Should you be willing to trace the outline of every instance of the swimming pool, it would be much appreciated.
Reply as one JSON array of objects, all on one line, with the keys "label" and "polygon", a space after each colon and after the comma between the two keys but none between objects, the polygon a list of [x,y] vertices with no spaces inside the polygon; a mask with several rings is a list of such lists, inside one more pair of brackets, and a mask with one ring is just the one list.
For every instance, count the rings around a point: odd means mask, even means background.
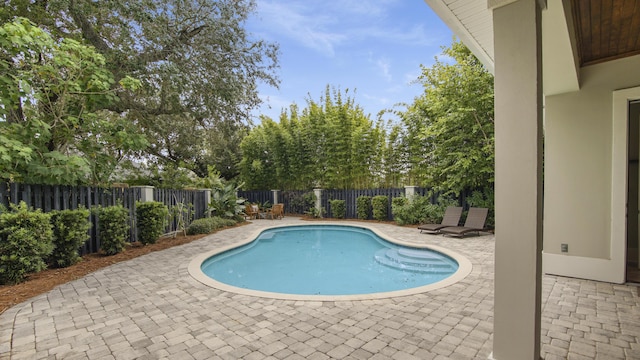
[{"label": "swimming pool", "polygon": [[223,290],[272,298],[320,300],[380,298],[405,295],[445,286],[461,279],[470,271],[470,263],[464,258],[445,249],[431,247],[402,244],[364,226],[325,224],[315,225],[299,225],[269,228],[254,235],[242,244],[204,254],[193,260],[189,267],[190,273],[201,282]]}]

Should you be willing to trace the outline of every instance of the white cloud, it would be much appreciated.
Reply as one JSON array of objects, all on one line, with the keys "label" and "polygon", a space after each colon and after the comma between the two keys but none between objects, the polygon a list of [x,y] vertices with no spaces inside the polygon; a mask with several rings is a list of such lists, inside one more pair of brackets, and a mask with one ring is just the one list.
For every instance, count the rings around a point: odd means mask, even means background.
[{"label": "white cloud", "polygon": [[283,108],[288,108],[292,103],[291,99],[286,99],[278,95],[260,94],[260,99],[270,108],[274,109],[279,110]]},{"label": "white cloud", "polygon": [[357,14],[363,16],[375,17],[386,16],[389,6],[403,0],[370,0],[366,1],[358,0],[342,0],[337,2],[339,5],[339,9],[345,13]]},{"label": "white cloud", "polygon": [[443,37],[450,34],[441,34],[425,28],[424,24],[398,22],[388,18],[393,6],[401,0],[382,0],[372,1],[350,0],[333,1],[329,0],[322,1],[314,0],[301,1],[285,0],[267,0],[258,2],[256,14],[261,18],[264,30],[293,40],[301,45],[314,50],[328,57],[334,57],[337,47],[356,41],[361,42],[368,39],[412,46],[429,46],[441,42]]},{"label": "white cloud", "polygon": [[377,96],[369,94],[363,94],[363,97],[368,100],[372,101],[383,107],[391,104],[391,99],[387,98],[388,97]]},{"label": "white cloud", "polygon": [[375,61],[376,65],[382,73],[382,75],[387,81],[391,82],[392,80],[392,76],[390,72],[390,69],[391,65],[389,60],[384,58],[382,58]]},{"label": "white cloud", "polygon": [[353,36],[364,39],[376,39],[377,41],[381,41],[393,43],[397,45],[406,45],[414,47],[431,46],[442,41],[437,34],[428,33],[422,24],[416,24],[407,28],[395,25],[383,26],[368,26],[357,29],[354,31]]},{"label": "white cloud", "polygon": [[329,57],[333,57],[335,53],[335,47],[346,39],[345,35],[331,29],[336,23],[336,19],[326,15],[317,12],[305,2],[259,1],[257,12],[265,23],[266,27],[265,31],[273,31],[289,38],[304,46],[312,49]]},{"label": "white cloud", "polygon": [[287,109],[294,102],[304,109],[307,94],[315,99],[327,83],[339,88],[359,89],[357,102],[369,113],[376,117],[377,112],[403,102],[411,102],[414,97],[422,92],[419,84],[412,83],[420,74],[419,64],[433,65],[433,53],[441,56],[438,45],[451,43],[451,33],[423,1],[391,0],[257,0],[257,10],[248,20],[248,29],[258,37],[280,43],[281,49],[282,82],[279,91],[260,86],[261,96],[265,103],[261,107],[260,113],[277,120],[282,109]]}]

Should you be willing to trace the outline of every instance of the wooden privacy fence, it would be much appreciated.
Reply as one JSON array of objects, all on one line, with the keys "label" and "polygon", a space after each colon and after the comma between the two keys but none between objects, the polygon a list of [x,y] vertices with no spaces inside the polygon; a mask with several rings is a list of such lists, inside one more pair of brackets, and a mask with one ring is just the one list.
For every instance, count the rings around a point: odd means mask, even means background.
[{"label": "wooden privacy fence", "polygon": [[169,233],[179,231],[182,226],[187,227],[193,220],[209,216],[207,211],[210,199],[209,200],[208,190],[187,190],[163,189],[153,188],[153,197],[154,201],[162,202],[168,207],[170,216],[169,221],[164,233]]},{"label": "wooden privacy fence", "polygon": [[[116,205],[121,205],[128,210],[130,230],[128,241],[133,242],[138,240],[138,232],[136,226],[136,201],[156,201],[163,202],[169,209],[170,214],[176,214],[176,206],[187,221],[183,226],[188,226],[191,221],[206,216],[208,203],[209,190],[184,190],[154,189],[150,187],[116,187],[110,188],[79,186],[37,185],[10,183],[0,183],[0,203],[8,208],[12,204],[17,204],[24,201],[29,207],[47,212],[54,210],[76,209],[80,207],[91,209],[100,206],[104,207]],[[91,212],[90,219],[92,225],[89,240],[79,249],[81,254],[94,253],[100,249],[100,237],[97,217]],[[177,224],[177,216],[171,216],[165,232],[175,231]],[[151,197],[146,190],[153,190]]]},{"label": "wooden privacy fence", "polygon": [[388,220],[393,220],[393,216],[391,208],[392,199],[395,197],[405,196],[405,188],[389,188],[387,189],[373,189],[351,190],[323,190],[322,193],[321,205],[326,211],[326,216],[333,217],[330,200],[345,200],[346,209],[345,218],[357,218],[356,206],[357,204],[357,198],[361,196],[367,196],[371,197],[378,196],[388,196],[388,207],[387,212],[388,216]]},{"label": "wooden privacy fence", "polygon": [[252,203],[263,204],[267,202],[270,204],[274,203],[273,195],[273,191],[269,190],[258,190],[254,191],[238,191],[237,196],[246,200]]},{"label": "wooden privacy fence", "polygon": [[[281,191],[276,190],[242,191],[238,192],[239,196],[255,203],[263,203],[267,201],[271,203],[284,203],[285,213],[300,214],[309,209],[303,209],[300,199],[307,193],[313,193],[320,194],[320,206],[326,210],[325,216],[329,217],[333,216],[330,204],[330,200],[345,200],[346,209],[345,218],[357,218],[356,205],[357,207],[357,198],[361,196],[367,196],[372,197],[382,195],[388,197],[388,220],[393,220],[392,207],[392,199],[396,197],[405,196],[409,196],[413,194],[421,196],[430,196],[431,203],[437,203],[439,193],[432,192],[432,189],[412,186],[408,186],[403,188],[389,188],[348,190],[328,189]],[[461,206],[468,208],[466,198],[471,193],[470,191],[461,194],[458,199]]]}]

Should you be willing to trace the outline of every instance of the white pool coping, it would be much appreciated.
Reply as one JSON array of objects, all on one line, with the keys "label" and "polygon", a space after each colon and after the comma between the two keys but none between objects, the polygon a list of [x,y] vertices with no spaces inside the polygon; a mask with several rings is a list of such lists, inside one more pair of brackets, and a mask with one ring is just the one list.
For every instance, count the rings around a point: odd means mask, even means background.
[{"label": "white pool coping", "polygon": [[[431,244],[420,244],[401,241],[393,238],[376,229],[361,223],[337,222],[322,222],[317,224],[301,225],[279,225],[258,229],[248,234],[246,239],[238,243],[226,246],[200,254],[189,262],[188,271],[193,278],[206,285],[223,291],[245,295],[265,298],[301,301],[342,301],[382,299],[412,295],[431,291],[449,286],[460,281],[470,274],[472,270],[472,264],[467,258],[449,249]],[[444,254],[455,260],[459,266],[457,271],[447,278],[432,284],[413,288],[386,292],[362,294],[342,295],[307,295],[280,293],[263,291],[241,288],[217,281],[204,273],[201,268],[202,263],[210,257],[226,251],[240,247],[257,239],[262,232],[273,229],[291,227],[311,226],[326,225],[349,226],[370,230],[383,239],[394,244],[415,248],[430,249]]]}]

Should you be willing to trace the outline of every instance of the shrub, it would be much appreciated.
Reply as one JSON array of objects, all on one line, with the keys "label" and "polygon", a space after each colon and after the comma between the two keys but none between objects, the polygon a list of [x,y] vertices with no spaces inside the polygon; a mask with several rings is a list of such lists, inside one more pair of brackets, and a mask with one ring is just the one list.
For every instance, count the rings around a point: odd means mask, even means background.
[{"label": "shrub", "polygon": [[319,207],[321,208],[319,209],[314,206],[315,207],[310,207],[308,211],[305,212],[305,214],[313,218],[321,218],[325,215],[326,211],[327,210],[323,207]]},{"label": "shrub", "polygon": [[239,198],[236,195],[239,188],[230,183],[229,184],[213,189],[211,204],[209,204],[209,210],[215,213],[215,216],[227,218],[234,218],[238,215],[242,214],[244,210],[244,205],[245,199]]},{"label": "shrub", "polygon": [[228,219],[217,217],[213,217],[209,218],[204,218],[195,220],[191,223],[187,229],[187,235],[208,234],[215,230],[225,227],[235,225],[236,221],[232,219]]},{"label": "shrub", "polygon": [[426,221],[433,223],[440,223],[442,220],[447,207],[450,206],[454,206],[456,207],[461,205],[457,197],[454,197],[453,194],[443,194],[438,196],[437,202],[437,206],[432,212],[428,213]]},{"label": "shrub", "polygon": [[388,197],[384,195],[380,195],[372,197],[372,207],[373,217],[375,220],[382,221],[388,220]]},{"label": "shrub", "polygon": [[357,198],[356,203],[356,210],[358,219],[367,220],[370,218],[371,212],[371,197],[367,196],[361,196]]},{"label": "shrub", "polygon": [[469,206],[476,207],[484,207],[489,209],[486,221],[486,228],[494,228],[495,226],[494,198],[494,191],[491,187],[482,191],[474,191],[471,196],[467,198],[467,202]]},{"label": "shrub", "polygon": [[430,223],[440,223],[443,213],[438,205],[430,203],[430,198],[416,195],[410,201],[404,197],[400,197],[392,199],[392,210],[395,222],[399,225],[416,224],[425,222]]},{"label": "shrub", "polygon": [[77,263],[80,259],[78,250],[90,237],[88,231],[91,227],[91,223],[89,220],[90,213],[88,209],[82,208],[75,210],[60,210],[51,212],[51,221],[53,228],[53,237],[54,249],[48,260],[49,264],[59,267],[67,267]]},{"label": "shrub", "polygon": [[412,216],[411,211],[411,205],[409,201],[406,197],[402,196],[400,197],[396,197],[392,199],[392,212],[395,222],[399,225],[411,224],[411,222],[408,218]]},{"label": "shrub", "polygon": [[393,212],[393,208],[398,207],[404,206],[408,204],[409,204],[409,199],[403,196],[398,197],[392,198],[392,210]]},{"label": "shrub", "polygon": [[27,274],[43,270],[47,267],[44,260],[53,250],[53,233],[49,214],[44,214],[40,210],[30,211],[25,203],[21,202],[18,206],[12,206],[12,212],[4,212],[0,214],[0,284],[14,284],[23,281]]},{"label": "shrub", "polygon": [[130,228],[129,223],[129,211],[119,204],[118,206],[102,207],[96,208],[96,213],[99,219],[98,224],[100,247],[106,255],[114,255],[123,251],[125,247],[126,242]]},{"label": "shrub", "polygon": [[214,218],[210,218],[212,223],[212,226],[213,230],[235,225],[238,222],[233,219],[227,219],[223,218],[213,217]]},{"label": "shrub", "polygon": [[307,192],[302,195],[303,203],[306,210],[311,210],[309,209],[315,208],[317,199],[317,197],[314,191],[309,191],[311,192]]},{"label": "shrub", "polygon": [[289,208],[290,213],[302,214],[308,213],[311,208],[315,207],[316,197],[314,192],[310,191],[302,194],[295,192],[283,192],[283,198],[288,200]]},{"label": "shrub", "polygon": [[212,225],[210,221],[207,221],[212,218],[203,218],[201,219],[197,219],[191,222],[186,231],[187,235],[206,234],[210,233],[212,230]]},{"label": "shrub", "polygon": [[167,206],[160,202],[138,202],[136,205],[136,220],[138,231],[138,240],[143,244],[153,244],[164,232],[167,217],[169,212]]},{"label": "shrub", "polygon": [[345,218],[346,212],[346,201],[344,200],[340,200],[337,199],[333,200],[329,200],[332,214],[332,217],[337,218]]}]

